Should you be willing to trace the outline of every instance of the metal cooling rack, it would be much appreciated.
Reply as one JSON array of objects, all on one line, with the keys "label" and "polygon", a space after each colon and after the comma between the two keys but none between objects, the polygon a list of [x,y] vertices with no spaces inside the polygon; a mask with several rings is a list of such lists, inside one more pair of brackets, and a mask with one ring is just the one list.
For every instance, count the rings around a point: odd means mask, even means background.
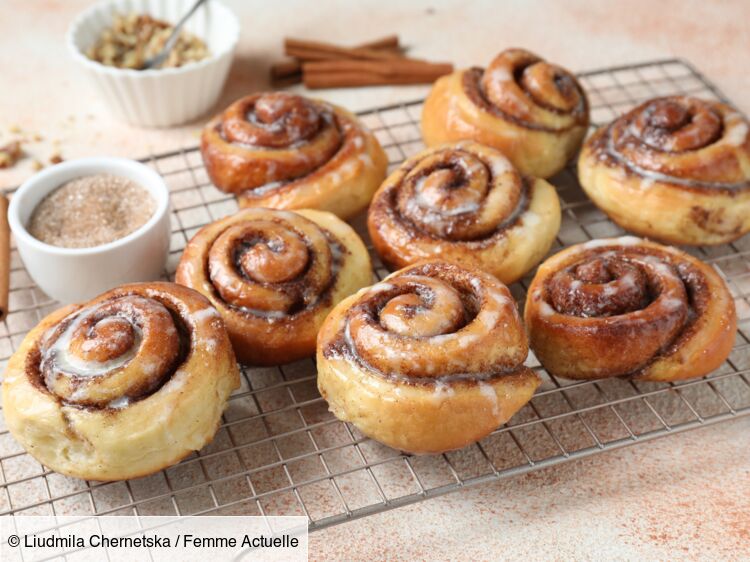
[{"label": "metal cooling rack", "polygon": [[[214,442],[176,466],[149,477],[123,482],[88,482],[61,476],[40,465],[13,440],[0,417],[0,514],[77,515],[125,514],[134,515],[239,514],[254,515],[306,515],[311,531],[483,483],[518,475],[624,446],[750,414],[750,235],[734,244],[689,250],[714,266],[728,283],[736,302],[740,329],[733,352],[721,369],[706,378],[671,384],[611,380],[570,382],[547,375],[532,355],[529,360],[545,381],[533,399],[509,423],[475,445],[445,455],[420,457],[405,455],[367,439],[352,426],[335,420],[316,390],[315,361],[307,360],[277,368],[243,368],[242,386],[232,397]],[[638,103],[655,96],[680,93],[727,101],[710,82],[683,60],[664,60],[580,73],[579,78],[589,94],[593,125],[602,125]],[[144,159],[165,177],[173,194],[172,237],[167,273],[171,277],[187,240],[203,225],[237,210],[236,203],[209,183],[197,146]],[[14,250],[12,256],[10,314],[0,325],[0,368],[4,366],[28,330],[57,306],[32,283]],[[563,223],[552,253],[569,244],[623,233],[582,194],[572,165],[553,180],[563,202]],[[394,166],[422,148],[418,125],[422,102],[412,102],[360,112],[360,117],[376,134]],[[530,277],[511,287],[521,308]],[[377,277],[388,273],[373,253]]]}]

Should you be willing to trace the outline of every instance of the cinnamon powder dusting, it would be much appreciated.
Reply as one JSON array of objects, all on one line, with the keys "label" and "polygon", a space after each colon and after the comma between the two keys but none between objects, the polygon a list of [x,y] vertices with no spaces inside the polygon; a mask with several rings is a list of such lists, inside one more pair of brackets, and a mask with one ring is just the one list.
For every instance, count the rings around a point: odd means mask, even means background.
[{"label": "cinnamon powder dusting", "polygon": [[54,246],[69,248],[88,248],[112,242],[130,234],[146,223],[155,211],[155,201],[145,189],[129,179],[109,174],[97,174],[71,180],[48,194],[34,209],[28,227],[30,234],[41,241]]}]

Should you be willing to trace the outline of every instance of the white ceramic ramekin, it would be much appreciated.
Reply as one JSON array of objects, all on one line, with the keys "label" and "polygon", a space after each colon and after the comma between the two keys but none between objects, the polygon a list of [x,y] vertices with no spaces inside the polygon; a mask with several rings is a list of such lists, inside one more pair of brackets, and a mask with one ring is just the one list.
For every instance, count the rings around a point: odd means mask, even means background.
[{"label": "white ceramic ramekin", "polygon": [[[9,225],[14,235],[19,255],[32,279],[46,294],[63,303],[82,302],[123,283],[158,279],[164,270],[170,242],[169,191],[162,177],[152,169],[136,161],[120,158],[85,158],[65,162],[48,168],[30,178],[12,195],[8,212]],[[44,243],[32,236],[26,228],[35,207],[49,193],[66,182],[76,178],[98,173],[107,173],[128,178],[145,188],[155,200],[156,209],[152,217],[136,231],[116,241],[91,248],[61,248]]]},{"label": "white ceramic ramekin", "polygon": [[98,38],[102,30],[111,25],[115,13],[145,13],[172,23],[179,21],[195,0],[107,0],[95,4],[83,12],[74,20],[67,34],[67,45],[74,59],[80,64],[111,110],[118,118],[136,125],[155,127],[173,126],[187,122],[204,114],[215,105],[225,83],[239,36],[239,23],[235,15],[217,0],[211,0],[202,6],[186,24],[185,29],[206,41],[211,54],[209,58],[177,68],[142,70],[122,69],[106,66],[88,59],[84,53]]}]

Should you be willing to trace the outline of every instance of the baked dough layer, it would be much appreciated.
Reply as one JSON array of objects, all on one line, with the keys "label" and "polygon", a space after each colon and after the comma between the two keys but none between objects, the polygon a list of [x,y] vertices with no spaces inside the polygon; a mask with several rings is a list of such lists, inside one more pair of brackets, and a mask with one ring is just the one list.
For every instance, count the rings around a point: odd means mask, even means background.
[{"label": "baked dough layer", "polygon": [[[3,412],[10,432],[28,452],[42,464],[62,474],[90,480],[120,480],[144,476],[170,466],[206,445],[214,436],[231,392],[239,386],[239,371],[221,318],[207,300],[195,291],[174,284],[157,282],[126,285],[112,290],[83,305],[71,305],[51,313],[29,332],[9,361],[3,384]],[[108,389],[121,394],[106,404],[93,406],[85,404],[95,391],[129,368],[129,374]],[[159,327],[154,334],[145,334],[153,312],[164,308],[171,321],[166,328]],[[158,364],[167,340],[176,340],[179,348],[174,360],[167,367]],[[156,387],[145,390],[132,385],[133,380],[153,377],[157,378]],[[63,388],[70,383],[78,390],[64,399],[48,388]],[[159,339],[155,354],[147,346],[147,340],[153,336]],[[144,316],[132,309],[140,306],[147,311]],[[134,334],[134,338],[127,347],[120,345]],[[98,354],[98,359],[84,357],[87,353]],[[94,317],[85,318],[93,310]],[[149,304],[133,302],[140,299]]]}]

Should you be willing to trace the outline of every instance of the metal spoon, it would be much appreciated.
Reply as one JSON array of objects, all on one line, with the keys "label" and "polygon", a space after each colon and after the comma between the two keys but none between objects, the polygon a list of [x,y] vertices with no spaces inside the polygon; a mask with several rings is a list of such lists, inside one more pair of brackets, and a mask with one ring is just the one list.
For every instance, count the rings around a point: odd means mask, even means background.
[{"label": "metal spoon", "polygon": [[182,28],[187,21],[206,0],[197,0],[190,9],[178,22],[175,26],[171,34],[167,40],[162,50],[156,55],[145,60],[143,65],[141,66],[141,70],[153,68],[160,66],[166,59],[176,43]]}]

